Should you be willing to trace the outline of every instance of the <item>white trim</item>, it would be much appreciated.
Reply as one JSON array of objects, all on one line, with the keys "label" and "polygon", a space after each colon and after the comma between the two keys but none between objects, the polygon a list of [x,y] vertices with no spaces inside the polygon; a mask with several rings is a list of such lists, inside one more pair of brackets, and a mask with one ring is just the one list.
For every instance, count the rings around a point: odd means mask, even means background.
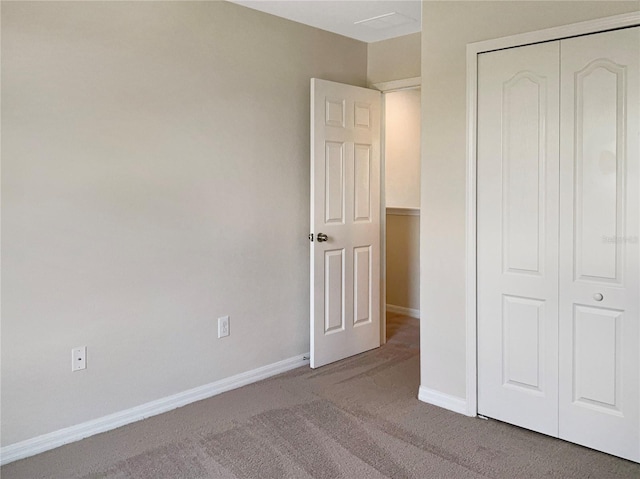
[{"label": "white trim", "polygon": [[420,208],[404,207],[386,207],[386,215],[411,216],[420,216]]},{"label": "white trim", "polygon": [[475,414],[469,415],[466,401],[462,398],[439,392],[423,386],[419,386],[418,399],[423,402],[433,405],[461,414],[471,416],[475,416]]},{"label": "white trim", "polygon": [[472,43],[467,45],[467,53],[470,47],[478,53],[549,41],[551,41],[610,30],[634,26],[638,25],[640,21],[640,12],[633,12],[624,14],[562,26],[489,40]]},{"label": "white trim", "polygon": [[380,179],[380,246],[380,346],[386,344],[386,300],[387,284],[386,277],[387,273],[386,254],[387,243],[386,238],[387,223],[386,218],[386,138],[386,104],[384,94],[381,92],[380,99]]},{"label": "white trim", "polygon": [[390,81],[377,83],[370,85],[374,88],[383,92],[387,92],[403,90],[410,89],[419,89],[421,86],[421,77],[414,77],[403,79]]},{"label": "white trim", "polygon": [[477,261],[476,248],[477,206],[476,185],[477,181],[476,160],[477,78],[477,52],[472,46],[467,44],[467,108],[467,147],[465,224],[466,236],[466,289],[465,293],[466,311],[465,331],[466,337],[466,352],[465,356],[466,370],[466,398],[467,414],[472,415],[477,414],[477,310],[476,306],[477,296]]},{"label": "white trim", "polygon": [[415,318],[420,319],[420,309],[414,309],[390,304],[386,304],[386,310],[391,313],[401,314]]},{"label": "white trim", "polygon": [[477,266],[476,236],[477,232],[477,203],[476,199],[477,177],[476,163],[477,99],[477,55],[489,51],[583,35],[632,26],[640,25],[640,11],[620,15],[501,38],[468,44],[467,49],[467,120],[466,219],[465,223],[466,235],[466,399],[466,415],[477,416]]},{"label": "white trim", "polygon": [[214,382],[112,414],[29,439],[0,448],[0,464],[5,464],[34,455],[107,431],[199,401],[270,377],[310,363],[307,355],[299,355]]}]

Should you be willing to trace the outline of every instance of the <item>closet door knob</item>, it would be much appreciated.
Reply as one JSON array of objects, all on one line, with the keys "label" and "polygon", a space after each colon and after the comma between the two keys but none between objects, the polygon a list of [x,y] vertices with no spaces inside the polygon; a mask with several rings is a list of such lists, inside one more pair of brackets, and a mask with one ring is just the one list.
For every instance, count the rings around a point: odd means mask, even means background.
[{"label": "closet door knob", "polygon": [[596,293],[593,295],[593,299],[596,301],[602,301],[603,299],[603,295],[600,293]]}]

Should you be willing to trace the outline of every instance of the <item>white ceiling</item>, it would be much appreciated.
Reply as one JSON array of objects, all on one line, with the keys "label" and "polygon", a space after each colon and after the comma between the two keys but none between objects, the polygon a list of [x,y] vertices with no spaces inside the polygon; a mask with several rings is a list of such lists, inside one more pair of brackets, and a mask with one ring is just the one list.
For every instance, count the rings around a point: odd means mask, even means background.
[{"label": "white ceiling", "polygon": [[417,0],[228,0],[234,3],[328,31],[369,43],[414,33],[421,31],[421,2]]}]

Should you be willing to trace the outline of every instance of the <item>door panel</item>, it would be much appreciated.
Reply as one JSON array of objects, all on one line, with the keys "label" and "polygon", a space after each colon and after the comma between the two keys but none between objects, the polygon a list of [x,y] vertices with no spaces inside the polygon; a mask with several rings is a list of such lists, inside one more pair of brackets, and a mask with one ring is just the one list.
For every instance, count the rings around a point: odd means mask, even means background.
[{"label": "door panel", "polygon": [[326,171],[324,184],[325,206],[325,224],[335,223],[344,224],[344,198],[345,194],[344,173],[344,143],[327,141],[325,145],[325,167]]},{"label": "door panel", "polygon": [[[379,346],[380,338],[380,93],[376,91],[317,79],[311,81],[311,229],[316,238],[311,244],[311,366],[315,368]],[[327,241],[317,242],[319,233],[327,234]]]},{"label": "door panel", "polygon": [[371,322],[371,312],[372,308],[371,299],[371,292],[373,287],[372,280],[371,255],[372,250],[371,246],[354,247],[354,325],[366,324]]},{"label": "door panel", "polygon": [[622,349],[621,338],[623,327],[623,313],[619,311],[580,305],[575,305],[573,319],[573,354],[574,362],[572,379],[574,384],[572,400],[576,403],[601,409],[606,413],[620,412],[620,399],[622,372],[621,368],[620,353]]},{"label": "door panel", "polygon": [[575,112],[575,209],[576,231],[574,248],[576,252],[576,278],[610,282],[620,282],[620,248],[608,245],[602,238],[621,236],[624,225],[622,206],[622,164],[619,164],[617,148],[621,139],[617,135],[623,131],[623,111],[625,100],[625,68],[607,59],[597,59],[587,64],[580,72],[570,72],[575,75],[573,97]]},{"label": "door panel", "polygon": [[371,222],[371,145],[366,145],[358,144],[353,147],[355,152],[354,161],[354,222]]},{"label": "door panel", "polygon": [[558,162],[558,41],[480,55],[478,71],[478,410],[480,414],[551,435],[557,435],[557,308]]},{"label": "door panel", "polygon": [[324,316],[325,316],[324,322],[325,326],[324,331],[325,334],[344,330],[345,325],[344,304],[345,289],[344,266],[344,249],[338,250],[330,250],[324,252],[325,259],[324,270],[325,300]]},{"label": "door panel", "polygon": [[503,205],[503,248],[505,269],[510,272],[541,274],[541,252],[538,247],[544,244],[544,227],[541,223],[541,216],[544,212],[544,194],[539,194],[540,182],[546,180],[539,177],[543,159],[540,153],[544,146],[544,121],[546,117],[546,103],[542,97],[545,93],[545,78],[528,71],[524,71],[517,74],[503,85],[502,101],[503,113],[502,117]]},{"label": "door panel", "polygon": [[638,239],[640,191],[639,156],[640,81],[638,71],[640,60],[640,27],[564,40],[561,45],[562,131],[561,149],[560,246],[560,417],[559,432],[561,438],[636,461],[640,461],[640,317],[639,244]]},{"label": "door panel", "polygon": [[504,355],[503,364],[503,385],[515,388],[524,388],[528,391],[541,391],[541,386],[544,382],[542,362],[544,358],[542,347],[544,343],[544,333],[545,301],[503,295],[503,342],[502,346]]}]

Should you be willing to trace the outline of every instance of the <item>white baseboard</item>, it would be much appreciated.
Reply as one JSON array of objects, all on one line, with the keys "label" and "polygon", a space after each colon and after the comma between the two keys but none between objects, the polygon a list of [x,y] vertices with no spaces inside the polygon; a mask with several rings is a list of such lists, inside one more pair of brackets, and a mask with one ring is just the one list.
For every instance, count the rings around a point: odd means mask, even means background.
[{"label": "white baseboard", "polygon": [[468,416],[467,404],[465,399],[450,395],[422,386],[419,386],[418,398],[420,401],[444,408],[451,411]]},{"label": "white baseboard", "polygon": [[0,464],[5,464],[44,452],[93,435],[104,432],[156,415],[253,383],[304,365],[309,363],[308,359],[304,359],[302,354],[293,357],[205,385],[150,402],[122,411],[29,439],[0,448]]},{"label": "white baseboard", "polygon": [[408,308],[406,307],[389,304],[387,304],[386,307],[387,312],[401,314],[415,318],[420,319],[420,310]]}]

